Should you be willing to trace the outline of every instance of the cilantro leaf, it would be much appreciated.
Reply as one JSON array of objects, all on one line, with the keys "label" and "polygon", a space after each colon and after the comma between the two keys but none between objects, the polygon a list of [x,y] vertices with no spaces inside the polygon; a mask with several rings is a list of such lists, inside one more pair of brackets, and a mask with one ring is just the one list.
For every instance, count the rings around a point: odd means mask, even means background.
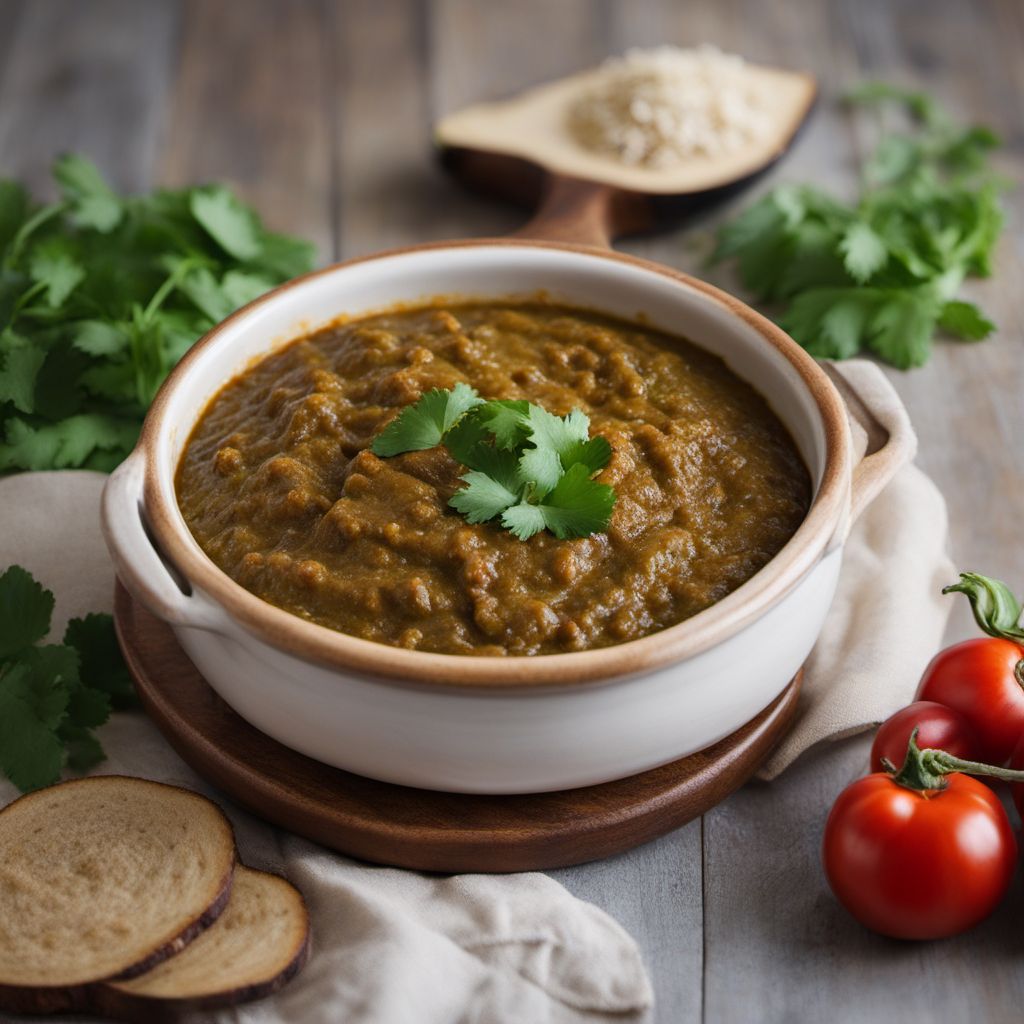
[{"label": "cilantro leaf", "polygon": [[69,696],[67,708],[68,718],[74,723],[84,729],[97,727],[103,724],[108,720],[111,709],[110,698],[104,692],[82,685],[72,690]]},{"label": "cilantro leaf", "polygon": [[0,179],[0,252],[6,249],[29,216],[30,202],[27,190],[18,183],[8,179]]},{"label": "cilantro leaf", "polygon": [[247,304],[271,289],[277,285],[275,281],[263,275],[248,273],[238,270],[231,270],[225,274],[220,286],[223,294],[229,303],[229,312]]},{"label": "cilantro leaf", "polygon": [[614,489],[591,479],[587,467],[579,462],[568,470],[553,489],[540,504],[531,507],[537,512],[526,512],[521,505],[508,510],[503,517],[503,524],[523,540],[537,531],[534,527],[538,521],[538,515],[544,526],[560,539],[586,536],[603,530],[607,527],[615,500]]},{"label": "cilantro leaf", "polygon": [[28,572],[19,566],[11,565],[0,577],[0,662],[41,641],[48,631],[54,604],[53,594],[40,585]]},{"label": "cilantro leaf", "polygon": [[547,528],[560,539],[585,536],[602,531],[607,527],[615,500],[614,488],[591,480],[589,471],[585,465],[579,463],[570,468],[541,506]]},{"label": "cilantro leaf", "polygon": [[963,301],[955,300],[946,302],[942,308],[938,322],[940,327],[963,340],[974,341],[984,339],[995,330],[995,325],[984,316],[975,304]]},{"label": "cilantro leaf", "polygon": [[541,507],[525,501],[508,507],[504,512],[501,521],[503,526],[511,532],[521,541],[525,541],[546,528],[544,513]]},{"label": "cilantro leaf", "polygon": [[845,359],[857,354],[863,343],[869,317],[877,305],[876,293],[870,290],[849,287],[813,289],[802,293],[794,299],[782,320],[783,327],[812,354],[820,358]]},{"label": "cilantro leaf", "polygon": [[[226,318],[236,307],[212,273],[207,267],[193,267],[181,276],[177,283],[178,290],[189,298],[199,310],[216,323]],[[185,261],[178,261],[179,266]]]},{"label": "cilantro leaf", "polygon": [[[468,468],[485,474],[501,484],[505,489],[518,495],[526,483],[521,472],[518,453],[500,449],[490,444],[478,444],[468,453],[469,457],[465,464]],[[448,439],[450,435],[446,435],[444,444],[448,447]]]},{"label": "cilantro leaf", "polygon": [[897,293],[890,294],[871,319],[869,345],[878,355],[898,368],[903,369],[924,365],[931,351],[931,339],[935,329],[938,311],[933,302],[912,293]]},{"label": "cilantro leaf", "polygon": [[510,450],[517,448],[528,435],[528,415],[531,404],[524,400],[490,400],[483,405],[480,411],[480,417],[483,424],[494,436],[496,446]]},{"label": "cilantro leaf", "polygon": [[587,441],[589,429],[589,418],[580,410],[574,409],[566,417],[559,417],[538,406],[531,404],[529,408],[528,423],[530,438],[535,445],[553,448],[560,456],[565,452],[570,451],[575,443]]},{"label": "cilantro leaf", "polygon": [[519,470],[523,479],[531,483],[537,496],[543,496],[554,488],[564,472],[558,452],[549,447],[534,447],[525,449],[519,459]]},{"label": "cilantro leaf", "polygon": [[846,229],[839,244],[839,250],[843,255],[845,268],[857,282],[864,283],[883,267],[888,258],[888,253],[885,243],[868,224],[862,221],[854,221]]},{"label": "cilantro leaf", "polygon": [[0,770],[24,792],[57,782],[64,762],[73,770],[84,771],[104,758],[102,747],[91,731],[107,720],[112,709],[133,706],[134,698],[128,673],[118,648],[110,615],[94,614],[69,621],[62,644],[40,644],[50,627],[54,598],[23,568],[11,565],[0,577]]},{"label": "cilantro leaf", "polygon": [[518,501],[519,495],[497,480],[482,472],[473,470],[460,477],[468,486],[457,491],[449,500],[449,505],[464,515],[469,523],[482,523],[495,517]]},{"label": "cilantro leaf", "polygon": [[51,308],[59,308],[85,276],[85,270],[73,257],[62,240],[58,238],[51,238],[34,247],[29,263],[29,273],[34,281],[45,286],[47,302]]},{"label": "cilantro leaf", "polygon": [[579,409],[562,418],[524,400],[482,400],[472,388],[459,383],[450,391],[434,389],[406,408],[374,439],[371,450],[383,457],[444,444],[450,455],[469,470],[460,478],[466,486],[455,492],[448,503],[471,523],[484,523],[501,515],[503,525],[522,541],[547,527],[560,538],[581,536],[606,528],[615,499],[614,489],[590,479],[611,459],[612,447],[604,437],[589,438],[589,418]]},{"label": "cilantro leaf", "polygon": [[137,706],[137,700],[130,674],[124,661],[115,634],[112,617],[105,613],[92,613],[69,621],[62,642],[77,652],[80,664],[80,677],[83,684],[107,696],[113,709],[121,710]]},{"label": "cilantro leaf", "polygon": [[478,461],[484,451],[494,452],[494,447],[488,444],[489,432],[480,413],[486,406],[482,405],[474,408],[455,423],[443,436],[444,445],[455,460],[471,469],[484,470]]},{"label": "cilantro leaf", "polygon": [[526,420],[528,435],[534,447],[525,449],[520,458],[520,470],[523,478],[535,484],[538,495],[544,495],[556,486],[567,466],[576,460],[583,444],[587,442],[589,430],[589,419],[581,410],[573,410],[565,417],[558,417],[536,405],[530,405]]},{"label": "cilantro leaf", "polygon": [[116,355],[125,351],[130,343],[130,336],[119,324],[97,320],[82,320],[76,324],[73,345],[82,352],[92,356],[103,357]]},{"label": "cilantro leaf", "polygon": [[468,410],[483,403],[476,391],[461,381],[450,391],[434,389],[422,395],[418,401],[407,407],[374,439],[371,449],[376,455],[386,457],[410,451],[424,450],[438,445],[443,437]]},{"label": "cilantro leaf", "polygon": [[282,234],[264,233],[262,240],[262,247],[256,264],[260,271],[273,277],[276,284],[308,272],[315,263],[316,253],[314,245],[306,240]]},{"label": "cilantro leaf", "polygon": [[7,350],[0,373],[0,402],[9,401],[21,412],[32,413],[35,407],[35,389],[39,372],[47,356],[45,351],[29,345],[20,345]]},{"label": "cilantro leaf", "polygon": [[130,450],[147,407],[168,372],[200,336],[239,306],[288,277],[310,270],[315,252],[307,242],[266,231],[256,214],[222,186],[169,190],[123,199],[108,186],[94,165],[79,156],[64,156],[53,167],[62,200],[36,207],[20,184],[0,181],[0,472],[80,466],[110,470]]},{"label": "cilantro leaf", "polygon": [[62,647],[24,647],[15,659],[0,670],[0,767],[16,786],[23,791],[40,788],[58,781],[63,757],[63,746],[55,732],[67,709],[69,684],[77,682],[77,663],[73,651]]},{"label": "cilantro leaf", "polygon": [[585,465],[590,474],[598,472],[608,464],[612,453],[611,445],[605,437],[596,436],[586,441],[577,441],[566,451],[561,456],[563,467],[567,471],[578,463]]},{"label": "cilantro leaf", "polygon": [[718,233],[717,247],[712,257],[713,262],[737,256],[763,239],[780,236],[785,228],[785,217],[774,197],[770,195],[757,201],[734,219],[723,226]]},{"label": "cilantro leaf", "polygon": [[53,174],[64,197],[70,204],[75,222],[82,227],[89,227],[103,233],[111,232],[119,223],[123,215],[123,207],[119,198],[109,187],[93,164],[80,156],[69,154],[58,158],[54,165]]},{"label": "cilantro leaf", "polygon": [[992,259],[1004,220],[999,195],[1003,186],[988,166],[991,152],[1000,140],[984,126],[957,126],[930,96],[882,83],[867,83],[848,97],[854,102],[886,110],[895,105],[908,115],[912,128],[884,135],[864,166],[864,185],[857,199],[847,203],[808,186],[781,185],[720,228],[712,260],[736,259],[741,281],[762,301],[777,304],[777,320],[813,355],[839,359],[853,357],[866,348],[900,369],[922,365],[929,356],[937,327],[969,341],[985,338],[996,328],[976,307],[955,297],[968,275],[990,275]]},{"label": "cilantro leaf", "polygon": [[105,760],[106,755],[100,742],[88,728],[65,721],[58,727],[57,736],[65,748],[67,767],[76,772],[83,773]]},{"label": "cilantro leaf", "polygon": [[14,418],[8,420],[6,426],[7,440],[0,443],[0,470],[16,468],[35,470],[83,466],[96,450],[110,450],[118,452],[122,458],[131,450],[137,437],[139,426],[134,422],[94,413],[76,415],[52,424],[35,427],[23,420]]},{"label": "cilantro leaf", "polygon": [[0,769],[23,792],[50,785],[59,779],[63,756],[63,744],[52,729],[43,721],[24,698],[24,691],[29,684],[11,668],[0,677]]},{"label": "cilantro leaf", "polygon": [[261,248],[259,225],[251,210],[243,204],[228,190],[222,186],[211,186],[192,191],[190,208],[196,220],[227,253],[239,260],[252,260],[260,254]]}]

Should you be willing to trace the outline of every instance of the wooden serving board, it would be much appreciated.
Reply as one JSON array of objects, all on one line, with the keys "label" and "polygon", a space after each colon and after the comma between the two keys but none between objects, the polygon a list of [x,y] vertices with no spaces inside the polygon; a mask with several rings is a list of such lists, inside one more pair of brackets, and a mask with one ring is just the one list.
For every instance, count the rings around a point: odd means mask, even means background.
[{"label": "wooden serving board", "polygon": [[627,779],[579,789],[534,795],[482,796],[435,792],[375,781],[324,765],[289,749],[249,725],[214,692],[183,651],[170,627],[138,605],[119,582],[115,597],[115,619],[119,639],[143,706],[181,757],[202,776],[253,813],[281,827],[349,855],[384,864],[438,872],[501,872],[553,868],[603,858],[649,841],[701,815],[747,780],[788,728],[796,708],[800,676],[764,712],[734,734],[705,751]]}]

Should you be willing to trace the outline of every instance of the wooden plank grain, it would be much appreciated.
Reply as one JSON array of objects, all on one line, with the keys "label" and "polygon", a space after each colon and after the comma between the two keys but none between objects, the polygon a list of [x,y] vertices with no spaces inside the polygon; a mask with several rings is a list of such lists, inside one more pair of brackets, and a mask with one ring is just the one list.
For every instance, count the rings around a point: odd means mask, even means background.
[{"label": "wooden plank grain", "polygon": [[337,58],[332,67],[333,114],[336,123],[334,160],[340,188],[336,220],[341,256],[348,257],[461,233],[460,210],[466,204],[432,159],[428,21],[428,8],[415,0],[348,0],[333,7],[332,44]]},{"label": "wooden plank grain", "polygon": [[327,66],[334,57],[330,50],[325,5],[315,0],[297,3],[286,0],[219,0],[215,4],[192,0],[185,5],[180,58],[173,87],[174,108],[161,162],[160,179],[165,184],[178,186],[206,180],[225,180],[258,209],[270,227],[314,240],[323,259],[335,253],[332,188],[331,135]]},{"label": "wooden plank grain", "polygon": [[63,151],[77,151],[93,159],[118,189],[141,189],[150,182],[164,120],[164,100],[176,46],[179,11],[177,0],[156,0],[142,5],[132,0],[35,0],[30,4],[3,5],[0,28],[10,27],[10,35],[0,41],[0,173],[18,177],[40,194],[53,194],[48,172],[54,157]]}]

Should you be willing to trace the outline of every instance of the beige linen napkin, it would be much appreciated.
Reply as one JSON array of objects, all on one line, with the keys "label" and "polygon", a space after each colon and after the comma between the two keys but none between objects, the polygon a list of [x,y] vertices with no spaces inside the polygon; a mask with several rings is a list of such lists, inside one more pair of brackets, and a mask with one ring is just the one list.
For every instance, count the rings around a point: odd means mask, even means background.
[{"label": "beige linen napkin", "polygon": [[[96,772],[131,774],[173,783],[207,793],[221,803],[234,821],[241,856],[247,864],[285,874],[301,889],[310,907],[315,952],[305,971],[276,997],[239,1009],[189,1019],[248,1024],[470,1024],[579,1024],[601,1020],[636,1020],[652,1000],[651,989],[633,939],[603,911],[576,898],[544,874],[437,876],[361,864],[273,828],[229,804],[185,766],[142,713],[117,714],[99,733],[109,758]],[[111,608],[114,576],[98,528],[98,506],[104,476],[83,472],[25,474],[0,480],[0,570],[17,561],[56,594],[53,634],[59,638],[67,618]],[[12,785],[0,780],[0,807],[17,795]]]},{"label": "beige linen napkin", "polygon": [[[845,546],[841,576],[834,602],[814,650],[806,663],[795,725],[759,772],[762,779],[774,779],[804,751],[825,739],[837,740],[868,729],[910,701],[926,665],[939,648],[951,608],[950,598],[941,596],[941,589],[957,577],[948,553],[948,518],[944,499],[930,478],[914,465],[905,465],[854,524]],[[837,369],[856,392],[878,408],[900,400],[879,367],[862,359],[839,363]],[[865,430],[853,422],[853,446],[859,456],[866,444]]]}]

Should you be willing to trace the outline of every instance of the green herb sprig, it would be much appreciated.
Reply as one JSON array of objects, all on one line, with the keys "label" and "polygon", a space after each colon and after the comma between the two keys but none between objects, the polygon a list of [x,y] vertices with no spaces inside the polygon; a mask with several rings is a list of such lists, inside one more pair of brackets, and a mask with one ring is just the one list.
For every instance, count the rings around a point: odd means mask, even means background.
[{"label": "green herb sprig", "polygon": [[483,400],[473,388],[460,382],[451,390],[436,389],[426,393],[415,403],[405,408],[374,440],[370,450],[382,458],[444,445],[453,458],[469,470],[460,479],[467,485],[453,495],[448,503],[473,524],[500,518],[500,524],[524,542],[545,528],[561,539],[586,536],[606,530],[615,501],[614,489],[591,478],[608,464],[612,449],[605,437],[589,437],[589,418],[578,409],[561,418],[525,400]]},{"label": "green herb sprig", "polygon": [[201,335],[234,310],[282,281],[310,269],[315,253],[309,243],[267,231],[255,214],[224,187],[216,185],[127,197],[114,193],[90,162],[71,154],[56,160],[53,173],[62,198],[48,205],[36,206],[20,183],[0,179],[0,471],[81,467],[108,470],[122,460],[134,443],[146,409],[169,370]]},{"label": "green herb sprig", "polygon": [[902,370],[927,362],[937,328],[966,342],[987,338],[996,328],[976,305],[956,297],[967,276],[990,276],[993,252],[1004,221],[998,196],[1003,186],[989,168],[989,154],[1000,142],[988,128],[957,126],[929,96],[873,82],[850,94],[849,102],[883,112],[896,106],[910,121],[911,129],[885,134],[863,169],[863,187],[857,203],[846,203],[812,186],[782,184],[719,230],[713,261],[736,259],[742,283],[761,301],[780,305],[779,323],[814,356],[845,360],[866,349]]},{"label": "green herb sprig", "polygon": [[56,783],[64,766],[83,772],[104,759],[104,752],[93,731],[107,720],[112,709],[134,707],[135,699],[128,671],[121,657],[109,614],[93,614],[69,621],[61,644],[42,643],[50,628],[54,599],[23,567],[11,566],[0,577],[0,770],[23,792]]}]

